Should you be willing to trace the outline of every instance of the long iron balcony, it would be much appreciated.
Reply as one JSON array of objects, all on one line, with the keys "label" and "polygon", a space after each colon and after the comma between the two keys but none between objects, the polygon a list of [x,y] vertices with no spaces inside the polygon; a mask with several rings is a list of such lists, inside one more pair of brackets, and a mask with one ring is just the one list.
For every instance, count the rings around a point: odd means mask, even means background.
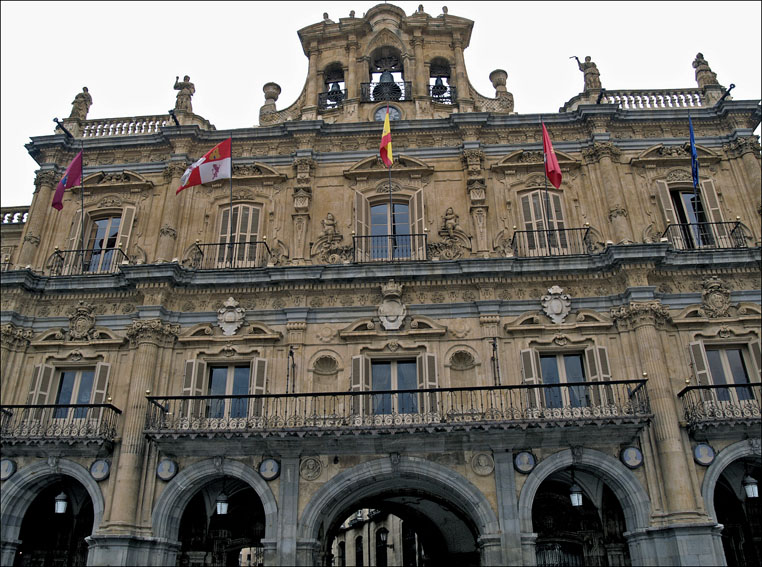
[{"label": "long iron balcony", "polygon": [[62,405],[49,404],[45,405],[0,405],[0,435],[3,445],[30,444],[34,445],[82,442],[101,444],[105,442],[113,442],[117,435],[118,418],[122,411],[110,404],[80,404]]},{"label": "long iron balcony", "polygon": [[343,432],[349,433],[360,430],[468,429],[481,426],[540,427],[567,424],[645,423],[650,416],[650,407],[644,379],[575,384],[506,386],[409,390],[219,396],[150,396],[145,431],[151,437],[232,434],[308,433]]},{"label": "long iron balcony", "polygon": [[511,242],[514,257],[538,257],[570,255],[585,255],[593,253],[593,247],[590,236],[590,228],[577,228],[519,231],[515,231]]},{"label": "long iron balcony", "polygon": [[389,234],[368,236],[353,236],[354,250],[354,262],[422,261],[427,260],[427,234],[401,234],[393,235]]},{"label": "long iron balcony", "polygon": [[761,423],[762,391],[762,383],[751,383],[746,385],[715,385],[689,386],[677,393],[683,405],[686,424],[690,430],[698,430],[722,426],[731,426],[742,424],[754,426],[758,431]]},{"label": "long iron balcony", "polygon": [[113,273],[117,272],[121,264],[130,262],[128,256],[119,248],[107,248],[62,250],[56,249],[47,262],[46,269],[51,276]]},{"label": "long iron balcony", "polygon": [[253,268],[266,266],[270,260],[271,256],[270,249],[265,241],[235,241],[228,243],[202,243],[196,242],[189,256],[189,267],[195,269]]},{"label": "long iron balcony", "polygon": [[668,225],[662,237],[668,241],[675,249],[683,250],[702,249],[743,248],[747,246],[744,234],[740,222],[705,222],[701,223],[688,223]]}]

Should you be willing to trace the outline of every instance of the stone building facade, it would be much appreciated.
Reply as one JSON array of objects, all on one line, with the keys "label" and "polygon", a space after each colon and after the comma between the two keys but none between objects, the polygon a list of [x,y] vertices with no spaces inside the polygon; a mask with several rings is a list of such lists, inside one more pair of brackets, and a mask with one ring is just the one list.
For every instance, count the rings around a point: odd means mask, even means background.
[{"label": "stone building facade", "polygon": [[[491,73],[495,96],[484,96],[471,87],[463,56],[474,24],[466,18],[378,5],[361,17],[325,19],[298,32],[310,66],[303,91],[291,106],[278,110],[279,85],[268,83],[258,125],[232,131],[233,178],[175,192],[187,167],[228,136],[192,111],[190,76],[176,83],[178,106],[171,115],[88,120],[86,104],[51,135],[35,136],[26,147],[40,166],[30,207],[2,210],[2,523],[2,565],[70,563],[100,565],[225,565],[245,553],[266,565],[345,565],[336,550],[357,510],[393,518],[388,560],[408,565],[705,565],[758,563],[761,553],[759,499],[746,496],[760,480],[760,191],[759,100],[732,100],[702,55],[695,63],[698,86],[674,90],[605,91],[605,72],[545,119],[564,176],[559,190],[545,184],[539,116],[520,114],[502,69]],[[54,187],[81,146],[84,153],[84,183],[66,192],[61,212],[50,208]],[[381,125],[389,105],[395,161],[389,173],[378,157]],[[700,178],[693,190],[688,111],[695,129]],[[413,538],[415,554],[402,553],[404,537]],[[383,563],[368,547],[365,563]]]}]

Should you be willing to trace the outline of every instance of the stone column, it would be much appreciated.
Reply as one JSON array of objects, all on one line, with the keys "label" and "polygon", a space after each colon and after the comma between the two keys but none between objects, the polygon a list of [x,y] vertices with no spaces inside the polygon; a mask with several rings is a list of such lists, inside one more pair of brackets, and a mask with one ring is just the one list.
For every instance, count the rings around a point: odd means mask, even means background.
[{"label": "stone column", "polygon": [[308,51],[309,62],[308,73],[308,78],[306,88],[306,94],[305,103],[302,112],[302,119],[307,120],[314,120],[316,117],[318,84],[317,83],[318,77],[318,61],[319,49],[314,41]]},{"label": "stone column", "polygon": [[165,262],[169,262],[176,256],[175,245],[177,237],[177,230],[178,218],[180,207],[173,203],[166,207],[166,200],[175,198],[175,191],[180,185],[180,179],[182,175],[187,167],[184,162],[175,162],[169,164],[164,173],[168,186],[165,197],[164,213],[161,218],[166,221],[159,230],[159,239],[157,247],[155,261],[158,263]]},{"label": "stone column", "polygon": [[[0,327],[0,398],[9,403],[23,403],[25,400],[14,398],[12,394],[13,390],[17,385],[17,382],[21,377],[17,375],[11,376],[10,373],[11,369],[16,368],[15,360],[26,351],[33,335],[31,330],[17,327],[11,324]],[[12,384],[14,388],[5,389]],[[22,395],[27,395],[22,392]]]},{"label": "stone column", "polygon": [[[40,242],[40,237],[45,221],[48,216],[46,207],[50,207],[53,196],[53,190],[57,183],[57,174],[52,170],[38,171],[35,181],[35,190],[28,214],[21,246],[17,259],[14,263],[16,267],[24,268],[29,265],[38,266],[34,264]],[[40,259],[38,263],[40,268],[44,262],[44,259]]]},{"label": "stone column", "polygon": [[679,426],[679,417],[676,405],[677,399],[672,387],[662,346],[658,334],[658,329],[663,329],[672,321],[668,310],[657,301],[634,303],[612,309],[611,315],[620,331],[634,332],[638,358],[645,376],[648,378],[647,389],[653,414],[654,433],[657,443],[656,450],[659,456],[659,463],[664,481],[668,513],[675,521],[695,520],[700,517],[695,511],[698,507],[690,487],[685,481],[690,475],[688,464]]},{"label": "stone column", "polygon": [[[617,158],[622,153],[612,142],[595,142],[592,147],[583,150],[583,156],[589,165],[598,164],[602,182],[603,194],[609,207],[608,216],[611,223],[613,240],[617,243],[633,243],[632,232],[627,216],[626,201],[623,189],[612,158]],[[611,206],[609,199],[615,203]]]},{"label": "stone column", "polygon": [[502,557],[500,557],[500,564],[509,565],[521,565],[522,561],[520,529],[515,480],[515,473],[513,465],[513,453],[509,451],[493,452],[495,466],[495,478],[497,498],[497,508],[499,525],[502,533],[500,539],[502,551]]},{"label": "stone column", "polygon": [[459,34],[454,33],[452,43],[455,55],[455,70],[458,104],[461,112],[469,111],[473,111],[473,101],[470,97],[469,87],[466,75],[465,64],[463,52],[463,43]]},{"label": "stone column", "polygon": [[413,90],[414,96],[428,96],[428,77],[425,76],[425,67],[423,47],[424,40],[420,29],[416,29],[411,41],[413,45],[415,61],[413,78],[414,80]]},{"label": "stone column", "polygon": [[116,479],[119,489],[115,494],[111,509],[111,516],[106,530],[113,533],[128,532],[137,524],[136,515],[137,505],[140,500],[141,478],[143,474],[143,455],[146,444],[143,432],[147,409],[146,391],[150,390],[157,373],[157,366],[160,347],[171,347],[177,338],[179,325],[167,324],[158,319],[150,320],[135,320],[127,330],[126,334],[133,350],[129,391],[123,409],[123,424],[121,448],[116,471]]},{"label": "stone column", "polygon": [[280,485],[278,507],[278,513],[277,538],[279,565],[285,566],[296,565],[296,553],[297,549],[296,540],[298,517],[299,480],[299,458],[292,456],[282,458],[281,463]]},{"label": "stone column", "polygon": [[723,146],[728,154],[733,157],[740,157],[746,174],[748,187],[758,190],[762,182],[762,171],[759,158],[760,149],[760,144],[755,137],[747,137],[743,138],[739,138]]},{"label": "stone column", "polygon": [[357,69],[356,54],[358,43],[354,34],[350,34],[347,40],[346,50],[348,57],[347,73],[345,79],[345,83],[347,91],[347,99],[353,99],[359,97],[359,88],[357,76]]}]

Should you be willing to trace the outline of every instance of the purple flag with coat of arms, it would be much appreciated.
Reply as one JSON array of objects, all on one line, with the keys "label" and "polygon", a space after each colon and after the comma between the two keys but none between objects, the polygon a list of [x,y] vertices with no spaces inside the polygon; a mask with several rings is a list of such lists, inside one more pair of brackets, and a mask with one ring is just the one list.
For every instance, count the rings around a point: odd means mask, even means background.
[{"label": "purple flag with coat of arms", "polygon": [[63,177],[56,187],[52,203],[52,207],[60,211],[63,207],[62,201],[65,190],[80,184],[82,179],[82,151],[80,151],[68,166]]}]

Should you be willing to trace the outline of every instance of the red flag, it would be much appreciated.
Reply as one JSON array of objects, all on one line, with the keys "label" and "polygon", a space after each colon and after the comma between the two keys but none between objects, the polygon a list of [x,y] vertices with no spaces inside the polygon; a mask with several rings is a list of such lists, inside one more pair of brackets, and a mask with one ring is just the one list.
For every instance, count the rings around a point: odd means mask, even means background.
[{"label": "red flag", "polygon": [[391,134],[390,129],[389,110],[387,106],[387,110],[384,123],[380,148],[380,156],[386,167],[391,167],[393,162],[392,147]]},{"label": "red flag", "polygon": [[80,151],[68,166],[63,177],[56,187],[52,203],[52,207],[60,211],[63,207],[62,201],[65,190],[80,184],[82,179],[82,151]]},{"label": "red flag", "polygon": [[189,167],[186,170],[181,178],[181,186],[177,189],[176,194],[186,188],[222,179],[231,178],[231,165],[232,159],[231,155],[232,141],[232,137],[220,143]]},{"label": "red flag", "polygon": [[542,124],[543,136],[543,147],[545,162],[545,172],[552,185],[558,189],[560,187],[562,179],[562,175],[560,167],[547,130],[543,122]]}]

